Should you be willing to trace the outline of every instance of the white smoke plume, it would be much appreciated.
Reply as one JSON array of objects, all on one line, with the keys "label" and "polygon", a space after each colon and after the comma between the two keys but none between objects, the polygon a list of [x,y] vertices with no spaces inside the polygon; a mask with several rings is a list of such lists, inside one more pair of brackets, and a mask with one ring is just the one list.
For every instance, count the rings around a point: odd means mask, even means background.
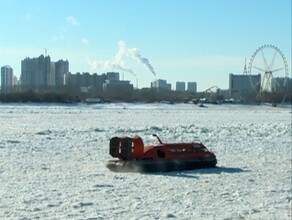
[{"label": "white smoke plume", "polygon": [[157,75],[156,74],[148,59],[144,57],[142,57],[138,49],[136,48],[131,48],[127,49],[124,41],[119,41],[118,43],[119,49],[117,53],[115,55],[113,60],[105,61],[92,61],[88,59],[87,60],[88,64],[90,65],[92,69],[95,69],[100,68],[104,70],[108,70],[117,69],[128,72],[135,76],[136,78],[136,74],[132,71],[132,69],[126,65],[122,58],[125,56],[135,59],[138,63],[142,64],[155,76]]},{"label": "white smoke plume", "polygon": [[124,41],[119,41],[118,43],[119,49],[115,56],[115,61],[118,62],[122,59],[123,55],[126,54],[126,46]]},{"label": "white smoke plume", "polygon": [[138,49],[136,48],[131,48],[127,50],[127,56],[131,57],[135,59],[140,63],[144,65],[155,77],[156,75],[156,74],[148,59],[144,57],[142,57]]},{"label": "white smoke plume", "polygon": [[136,77],[136,75],[132,70],[132,69],[128,67],[122,59],[122,58],[125,53],[125,45],[123,41],[120,41],[119,44],[119,49],[118,51],[114,57],[114,59],[107,61],[98,61],[94,60],[92,61],[89,59],[87,59],[87,63],[91,66],[91,69],[103,69],[104,71],[113,70],[115,69],[131,73],[132,75]]},{"label": "white smoke plume", "polygon": [[123,61],[115,62],[111,61],[107,61],[103,63],[103,69],[106,70],[118,69],[119,70],[131,73],[132,75],[136,77],[136,75],[128,66],[127,67]]}]

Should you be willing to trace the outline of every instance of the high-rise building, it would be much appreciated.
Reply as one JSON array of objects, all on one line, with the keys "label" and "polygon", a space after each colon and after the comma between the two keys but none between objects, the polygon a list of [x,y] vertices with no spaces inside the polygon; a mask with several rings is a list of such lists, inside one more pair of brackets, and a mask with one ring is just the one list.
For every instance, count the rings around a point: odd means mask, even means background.
[{"label": "high-rise building", "polygon": [[[107,74],[97,75],[97,73],[95,73],[92,75],[87,72],[81,74],[81,73],[72,74],[69,72],[65,74],[65,85],[71,87],[88,87],[93,88],[99,91],[102,91],[103,89],[103,85],[107,79]],[[120,81],[118,80],[111,80],[114,81]]]},{"label": "high-rise building", "polygon": [[169,83],[166,82],[168,81],[161,79],[157,79],[159,80],[156,80],[152,82],[151,83],[151,88],[153,88],[159,90],[171,90],[171,84]]},{"label": "high-rise building", "polygon": [[1,93],[7,93],[12,91],[14,85],[14,81],[13,68],[11,66],[7,65],[2,67],[1,68]]},{"label": "high-rise building", "polygon": [[184,92],[185,90],[185,82],[176,82],[176,91],[179,91]]},{"label": "high-rise building", "polygon": [[50,56],[44,56],[42,55],[37,58],[27,58],[21,61],[21,74],[20,81],[22,90],[29,90],[27,89],[39,90],[48,87],[57,86],[61,86],[65,84],[65,74],[69,72],[69,62],[67,61],[60,60],[56,62],[51,62]]},{"label": "high-rise building", "polygon": [[55,75],[56,71],[55,69],[56,65],[56,62],[51,62],[50,72],[48,80],[48,86],[56,86],[56,73]]},{"label": "high-rise building", "polygon": [[279,92],[291,93],[292,85],[292,79],[287,77],[276,77],[271,80],[272,91]]},{"label": "high-rise building", "polygon": [[107,80],[114,80],[118,81],[119,79],[119,73],[117,72],[107,72],[106,75]]},{"label": "high-rise building", "polygon": [[233,97],[240,98],[240,97],[249,95],[255,92],[259,92],[260,90],[261,80],[261,76],[260,74],[256,75],[238,75],[230,74],[229,77],[229,86],[230,96]]},{"label": "high-rise building", "polygon": [[103,85],[103,90],[108,93],[123,94],[131,93],[133,90],[133,86],[134,85],[130,84],[130,81],[120,80],[105,80],[105,83]]},{"label": "high-rise building", "polygon": [[21,74],[20,79],[21,87],[23,90],[34,89],[38,90],[47,86],[50,85],[51,71],[51,60],[49,55],[45,57],[42,55],[37,58],[27,58],[21,61]]},{"label": "high-rise building", "polygon": [[75,73],[77,74],[72,74],[69,72],[70,73],[66,73],[65,76],[65,85],[72,87],[80,87],[80,80],[81,76],[80,72]]},{"label": "high-rise building", "polygon": [[55,85],[57,86],[61,86],[65,84],[65,74],[69,72],[69,63],[66,59],[66,61],[62,60],[58,60],[60,61],[55,62]]},{"label": "high-rise building", "polygon": [[187,86],[188,85],[187,91],[189,92],[193,92],[196,93],[197,91],[197,83],[195,82],[188,82]]}]

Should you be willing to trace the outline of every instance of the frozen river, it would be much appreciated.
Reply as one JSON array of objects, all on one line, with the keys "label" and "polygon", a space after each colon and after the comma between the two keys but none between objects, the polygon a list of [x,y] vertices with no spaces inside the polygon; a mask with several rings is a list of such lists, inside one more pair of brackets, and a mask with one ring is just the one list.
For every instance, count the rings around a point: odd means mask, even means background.
[{"label": "frozen river", "polygon": [[[122,104],[68,105],[0,104],[0,219],[174,219],[292,219],[292,171],[291,108],[276,108],[265,106],[223,105],[211,105],[206,108],[200,108],[193,105],[181,104],[170,105],[164,104]],[[146,145],[158,142],[150,134],[157,133],[164,142],[182,142],[201,141],[216,154],[218,161],[217,168],[188,171],[152,174],[130,173],[112,173],[104,165],[111,158],[108,152],[109,139],[114,136],[129,136],[140,135]]]}]

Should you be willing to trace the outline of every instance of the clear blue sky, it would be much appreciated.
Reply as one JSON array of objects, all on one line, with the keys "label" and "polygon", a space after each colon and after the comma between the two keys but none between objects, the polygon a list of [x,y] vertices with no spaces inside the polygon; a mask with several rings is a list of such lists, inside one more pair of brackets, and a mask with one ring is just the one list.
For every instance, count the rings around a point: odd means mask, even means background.
[{"label": "clear blue sky", "polygon": [[287,59],[291,74],[291,0],[76,0],[72,1],[66,0],[0,0],[0,66],[9,65],[14,69],[15,75],[19,77],[21,70],[21,60],[27,57],[37,57],[45,52],[45,47],[53,62],[61,59],[68,60],[71,73],[86,72],[102,74],[106,70],[123,72],[118,69],[110,68],[106,69],[100,65],[92,65],[96,63],[105,63],[113,60],[119,49],[118,42],[123,41],[127,49],[137,48],[140,52],[141,57],[147,58],[156,73],[156,77],[147,68],[132,57],[124,55],[120,60],[124,66],[132,70],[134,74],[124,72],[123,76],[134,84],[138,75],[139,87],[148,86],[156,78],[166,79],[175,88],[175,81],[194,81],[198,83],[198,88],[201,92],[211,86],[216,85],[223,89],[227,89],[229,73],[241,74],[243,70],[245,57],[248,62],[255,50],[265,44],[272,44],[280,48]]}]

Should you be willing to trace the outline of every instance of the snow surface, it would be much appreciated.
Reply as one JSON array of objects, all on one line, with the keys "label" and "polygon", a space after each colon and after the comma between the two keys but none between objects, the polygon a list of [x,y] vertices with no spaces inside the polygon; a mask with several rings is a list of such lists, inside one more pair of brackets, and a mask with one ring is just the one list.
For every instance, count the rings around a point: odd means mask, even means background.
[{"label": "snow surface", "polygon": [[[225,105],[212,105],[202,108],[188,104],[122,104],[68,105],[0,104],[0,219],[291,219],[292,181],[291,165],[292,161],[291,118],[291,108],[276,108],[265,106]],[[216,154],[218,161],[217,168],[177,172],[151,174],[131,173],[115,173],[108,170],[104,164],[111,158],[108,152],[109,139],[114,136],[129,136],[140,135],[146,144],[158,143],[151,133],[157,133],[164,142],[182,142],[201,141]]]}]

